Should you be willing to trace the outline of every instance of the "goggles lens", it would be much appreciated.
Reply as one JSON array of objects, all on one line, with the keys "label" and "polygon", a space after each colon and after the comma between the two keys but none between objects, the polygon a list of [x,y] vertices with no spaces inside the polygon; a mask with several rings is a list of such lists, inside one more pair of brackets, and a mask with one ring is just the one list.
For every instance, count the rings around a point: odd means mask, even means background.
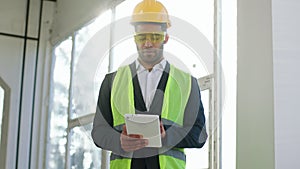
[{"label": "goggles lens", "polygon": [[138,44],[142,44],[146,42],[147,40],[153,43],[157,43],[162,42],[165,40],[165,33],[163,32],[154,32],[152,33],[139,33],[135,35],[134,36],[135,42]]}]

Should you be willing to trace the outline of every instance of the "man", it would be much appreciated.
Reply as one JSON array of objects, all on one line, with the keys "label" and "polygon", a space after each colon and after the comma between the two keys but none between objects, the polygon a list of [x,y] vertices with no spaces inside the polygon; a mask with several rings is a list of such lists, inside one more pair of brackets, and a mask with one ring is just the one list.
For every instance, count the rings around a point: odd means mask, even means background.
[{"label": "man", "polygon": [[[113,169],[185,169],[185,156],[182,148],[199,148],[203,147],[207,137],[205,126],[205,121],[204,112],[197,80],[190,75],[178,69],[165,60],[163,53],[163,47],[168,41],[169,37],[166,31],[170,26],[170,23],[167,11],[163,5],[159,2],[154,0],[144,0],[136,6],[132,18],[132,23],[135,28],[135,33],[134,37],[138,53],[138,59],[130,65],[120,67],[117,72],[107,74],[101,86],[93,125],[92,136],[95,143],[100,148],[112,151],[110,159],[110,167]],[[146,147],[149,141],[140,135],[128,135],[124,123],[124,114],[136,114],[155,114],[160,116],[161,121],[160,128],[161,130],[162,148],[152,148]]]}]

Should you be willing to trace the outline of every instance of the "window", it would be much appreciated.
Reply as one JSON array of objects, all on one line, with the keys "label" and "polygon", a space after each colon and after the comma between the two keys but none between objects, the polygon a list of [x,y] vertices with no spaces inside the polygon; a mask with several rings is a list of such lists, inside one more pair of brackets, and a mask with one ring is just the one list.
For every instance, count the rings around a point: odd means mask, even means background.
[{"label": "window", "polygon": [[68,112],[69,102],[70,68],[71,56],[72,44],[72,40],[73,39],[69,38],[64,41],[56,47],[54,53],[55,59],[53,73],[52,91],[51,93],[52,95],[51,100],[52,104],[51,108],[50,127],[48,147],[48,157],[47,164],[48,169],[64,169],[66,164],[66,148],[67,142]]},{"label": "window", "polygon": [[[186,157],[186,169],[208,169],[210,165],[209,164],[209,151],[210,137],[208,137],[208,138],[205,145],[200,149],[185,149]],[[201,91],[201,96],[205,113],[207,130],[207,134],[210,135],[211,135],[209,128],[210,123],[209,125],[210,113],[209,114],[210,105],[209,107],[210,101],[210,95],[211,90],[203,90],[205,91]]]},{"label": "window", "polygon": [[[111,10],[108,10],[91,23],[76,32],[71,36],[57,45],[54,49],[53,58],[54,62],[51,88],[50,111],[49,140],[47,144],[47,160],[46,168],[51,169],[61,169],[70,168],[89,169],[100,168],[101,162],[101,150],[94,145],[90,135],[92,127],[92,122],[96,107],[96,95],[95,91],[99,90],[101,82],[108,70],[108,55],[101,56],[88,54],[95,52],[86,53],[85,51],[89,48],[89,43],[94,38],[100,36],[95,36],[101,28],[105,27],[111,20]],[[109,40],[103,40],[95,39],[100,42],[99,46],[108,46]],[[94,61],[98,58],[102,58],[101,63]],[[100,65],[101,70],[97,69]],[[93,49],[99,49],[97,47]]]},{"label": "window", "polygon": [[[76,118],[84,116],[95,112],[97,97],[100,86],[103,79],[105,75],[108,71],[108,55],[100,56],[98,51],[95,51],[100,48],[104,48],[108,49],[109,39],[99,37],[103,34],[99,30],[101,31],[101,29],[109,24],[111,20],[111,10],[109,10],[100,16],[92,23],[82,28],[77,32],[75,34],[74,47],[75,51],[74,56],[73,72],[72,85],[72,102],[73,110],[71,113],[71,119]],[[90,44],[95,41],[98,42],[92,44],[96,46],[91,47]],[[95,70],[99,70],[95,75]],[[90,39],[92,38],[96,40]]]},{"label": "window", "polygon": [[101,158],[101,153],[100,153],[98,148],[96,148],[94,144],[91,140],[89,133],[90,133],[92,129],[92,125],[90,122],[90,124],[82,126],[75,127],[71,129],[70,134],[71,139],[70,142],[71,142],[70,147],[70,156],[71,168],[86,169],[100,168]]}]

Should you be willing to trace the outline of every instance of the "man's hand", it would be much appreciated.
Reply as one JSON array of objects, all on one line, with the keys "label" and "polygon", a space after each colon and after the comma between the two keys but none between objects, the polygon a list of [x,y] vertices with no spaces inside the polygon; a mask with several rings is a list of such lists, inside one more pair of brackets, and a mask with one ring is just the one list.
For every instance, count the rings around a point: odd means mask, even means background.
[{"label": "man's hand", "polygon": [[164,127],[162,122],[160,122],[160,127],[161,137],[162,139],[165,138],[166,134]]},{"label": "man's hand", "polygon": [[120,136],[121,146],[122,149],[127,152],[132,152],[143,148],[148,145],[148,141],[147,139],[143,139],[143,135],[133,134],[128,135],[127,132],[126,126],[124,124],[123,126],[123,130]]}]

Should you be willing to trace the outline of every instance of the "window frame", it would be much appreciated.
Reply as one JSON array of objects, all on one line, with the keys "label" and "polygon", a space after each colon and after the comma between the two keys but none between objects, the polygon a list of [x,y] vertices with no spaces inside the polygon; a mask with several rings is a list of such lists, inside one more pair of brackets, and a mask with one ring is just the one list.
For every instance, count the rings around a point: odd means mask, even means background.
[{"label": "window frame", "polygon": [[0,77],[0,86],[4,91],[3,108],[2,118],[1,130],[0,147],[0,168],[5,168],[6,166],[6,161],[7,147],[8,125],[9,117],[9,113],[11,97],[11,90],[8,84]]}]

